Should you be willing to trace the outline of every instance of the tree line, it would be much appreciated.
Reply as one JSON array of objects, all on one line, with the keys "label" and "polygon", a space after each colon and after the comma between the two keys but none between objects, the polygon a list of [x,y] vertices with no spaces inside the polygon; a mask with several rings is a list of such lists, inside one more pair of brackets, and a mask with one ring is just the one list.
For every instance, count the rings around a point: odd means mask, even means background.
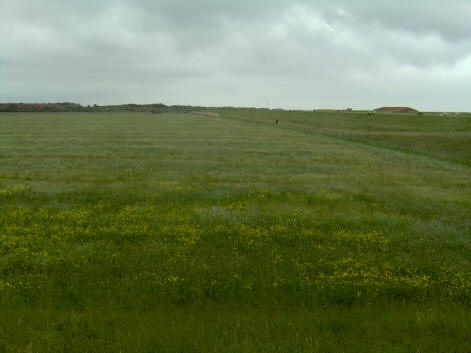
[{"label": "tree line", "polygon": [[135,104],[105,105],[99,105],[95,104],[91,105],[82,105],[77,103],[65,102],[59,103],[0,103],[0,113],[3,112],[151,112],[155,114],[166,112],[186,112],[199,111],[211,109],[238,110],[245,109],[256,110],[269,110],[265,108],[243,107],[213,107],[182,105],[166,105],[161,103],[143,104]]}]

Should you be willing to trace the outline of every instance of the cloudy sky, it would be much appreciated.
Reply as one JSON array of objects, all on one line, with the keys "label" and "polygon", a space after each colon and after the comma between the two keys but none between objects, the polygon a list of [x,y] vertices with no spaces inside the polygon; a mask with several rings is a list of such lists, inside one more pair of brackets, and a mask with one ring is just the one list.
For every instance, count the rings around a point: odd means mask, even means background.
[{"label": "cloudy sky", "polygon": [[0,102],[44,102],[69,101],[84,104],[154,103],[223,106],[249,106],[292,109],[339,108],[369,109],[385,105],[404,105],[423,110],[471,111],[471,0],[461,0],[237,0],[0,0]]}]

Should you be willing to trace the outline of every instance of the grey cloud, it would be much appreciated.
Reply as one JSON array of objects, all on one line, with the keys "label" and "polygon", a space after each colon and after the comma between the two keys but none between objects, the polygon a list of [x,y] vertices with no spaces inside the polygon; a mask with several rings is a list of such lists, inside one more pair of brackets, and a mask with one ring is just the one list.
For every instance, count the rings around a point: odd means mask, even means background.
[{"label": "grey cloud", "polygon": [[[469,1],[452,0],[444,4],[439,0],[394,1],[343,0],[293,1],[282,0],[238,1],[204,0],[192,1],[158,0],[46,1],[7,0],[2,3],[0,29],[2,48],[0,55],[0,101],[49,101],[65,99],[85,103],[119,103],[133,101],[137,103],[160,101],[170,103],[220,105],[265,105],[268,98],[274,106],[298,107],[350,105],[357,108],[371,108],[377,105],[405,102],[420,109],[471,110],[463,92],[471,88],[471,54],[470,23],[466,18],[471,12]],[[444,100],[450,91],[455,92],[452,99]]]},{"label": "grey cloud", "polygon": [[433,33],[441,36],[448,40],[458,41],[459,40],[468,40],[471,27],[469,16],[471,12],[471,3],[467,0],[445,1],[440,0],[418,1],[396,0],[398,1],[362,1],[356,2],[344,1],[343,7],[361,20],[370,23],[375,23],[385,28],[390,28],[425,34]]}]

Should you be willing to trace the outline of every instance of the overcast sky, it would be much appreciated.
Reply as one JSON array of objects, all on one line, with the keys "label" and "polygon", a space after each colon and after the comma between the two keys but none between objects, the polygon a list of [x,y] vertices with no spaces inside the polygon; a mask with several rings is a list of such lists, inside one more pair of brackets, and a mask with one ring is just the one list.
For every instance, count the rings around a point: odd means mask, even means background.
[{"label": "overcast sky", "polygon": [[80,0],[0,0],[0,102],[51,102],[68,101],[86,104],[153,103],[223,106],[249,106],[292,109],[339,108],[369,109],[387,105],[409,106],[422,110],[471,111],[471,0],[298,0]]}]

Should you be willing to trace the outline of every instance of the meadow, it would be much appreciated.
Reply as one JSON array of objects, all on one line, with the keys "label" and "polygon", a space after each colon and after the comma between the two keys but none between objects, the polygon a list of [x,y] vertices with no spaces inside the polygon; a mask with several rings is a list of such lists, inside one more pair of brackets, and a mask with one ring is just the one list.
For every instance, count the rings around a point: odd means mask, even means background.
[{"label": "meadow", "polygon": [[471,352],[471,117],[449,117],[353,113],[223,110],[211,114],[89,113],[0,113],[0,352]]}]

